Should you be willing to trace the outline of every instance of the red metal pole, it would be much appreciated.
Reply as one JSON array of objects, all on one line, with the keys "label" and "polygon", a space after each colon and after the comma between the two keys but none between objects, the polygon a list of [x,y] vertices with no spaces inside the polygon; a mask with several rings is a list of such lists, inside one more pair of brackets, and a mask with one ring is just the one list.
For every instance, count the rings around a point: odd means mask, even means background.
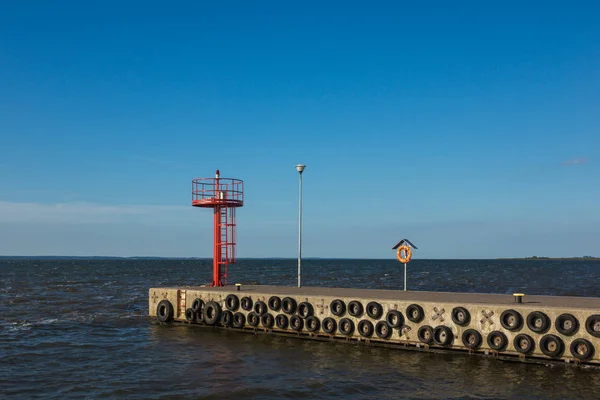
[{"label": "red metal pole", "polygon": [[213,281],[211,286],[221,286],[220,281],[220,275],[219,271],[220,257],[221,252],[220,247],[220,216],[221,206],[214,206],[214,232],[213,255]]}]

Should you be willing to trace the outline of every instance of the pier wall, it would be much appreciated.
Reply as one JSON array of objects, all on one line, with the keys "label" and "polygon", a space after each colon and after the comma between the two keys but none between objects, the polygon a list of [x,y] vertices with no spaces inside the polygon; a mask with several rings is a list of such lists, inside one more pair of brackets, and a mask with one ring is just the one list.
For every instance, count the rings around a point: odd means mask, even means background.
[{"label": "pier wall", "polygon": [[498,358],[537,362],[562,362],[600,366],[600,299],[526,296],[521,304],[514,303],[513,296],[457,293],[412,292],[329,288],[296,288],[269,286],[243,286],[239,291],[234,286],[222,288],[197,287],[155,288],[149,289],[149,315],[162,323],[178,322],[215,326],[230,329],[277,334],[291,334],[309,338],[325,340],[357,341],[365,344],[435,351],[454,351],[493,356]]}]

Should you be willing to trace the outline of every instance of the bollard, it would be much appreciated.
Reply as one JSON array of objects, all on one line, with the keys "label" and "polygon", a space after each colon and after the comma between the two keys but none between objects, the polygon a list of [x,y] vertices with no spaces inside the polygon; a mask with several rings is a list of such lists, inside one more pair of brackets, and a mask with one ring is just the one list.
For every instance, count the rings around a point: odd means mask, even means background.
[{"label": "bollard", "polygon": [[241,290],[241,284],[237,283],[234,285],[236,286],[236,290],[239,291]]},{"label": "bollard", "polygon": [[515,303],[522,303],[522,300],[525,295],[526,294],[520,293],[514,293],[513,295]]}]

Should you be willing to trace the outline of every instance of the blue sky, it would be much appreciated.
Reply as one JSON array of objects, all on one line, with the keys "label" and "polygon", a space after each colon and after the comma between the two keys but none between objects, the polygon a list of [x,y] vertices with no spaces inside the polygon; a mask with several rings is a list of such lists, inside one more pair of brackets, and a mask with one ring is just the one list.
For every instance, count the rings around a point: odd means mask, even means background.
[{"label": "blue sky", "polygon": [[296,257],[297,246],[298,163],[304,163],[303,256],[393,258],[392,246],[404,236],[419,245],[415,258],[484,258],[539,255],[556,256],[600,255],[600,26],[597,22],[600,8],[596,3],[508,2],[493,6],[479,2],[326,2],[224,2],[92,1],[22,1],[0,4],[0,255],[102,255],[211,256],[211,211],[191,208],[191,178],[212,176],[218,167],[224,176],[245,180],[245,206],[238,211],[238,257]]}]

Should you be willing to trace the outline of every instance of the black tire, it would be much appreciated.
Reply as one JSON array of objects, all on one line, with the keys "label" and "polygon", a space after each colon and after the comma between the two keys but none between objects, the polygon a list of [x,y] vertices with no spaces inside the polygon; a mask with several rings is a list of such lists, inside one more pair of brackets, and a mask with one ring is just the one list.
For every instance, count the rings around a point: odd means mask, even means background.
[{"label": "black tire", "polygon": [[435,328],[433,332],[433,339],[435,344],[442,346],[446,346],[452,344],[454,337],[453,333],[450,328],[446,326],[440,325]]},{"label": "black tire", "polygon": [[355,327],[354,322],[348,318],[343,318],[339,321],[338,328],[340,333],[346,336],[350,336],[354,333]]},{"label": "black tire", "polygon": [[595,337],[600,338],[600,315],[598,314],[593,314],[595,315],[591,315],[586,319],[585,328],[586,326],[586,331],[591,335]]},{"label": "black tire", "polygon": [[571,354],[576,358],[582,361],[588,360],[593,357],[595,350],[593,344],[589,341],[585,339],[580,338],[575,340],[571,343],[570,348]]},{"label": "black tire", "polygon": [[192,308],[188,308],[185,312],[185,317],[187,321],[191,322],[196,320],[196,315]]},{"label": "black tire", "polygon": [[233,316],[233,326],[237,328],[242,328],[244,327],[246,322],[246,318],[244,314],[240,312],[236,312]]},{"label": "black tire", "polygon": [[253,327],[258,327],[258,326],[260,322],[260,317],[253,311],[252,311],[248,313],[247,318],[247,324]]},{"label": "black tire", "polygon": [[314,313],[313,305],[308,302],[302,302],[298,304],[297,311],[298,314],[301,318],[305,319],[313,315]]},{"label": "black tire", "polygon": [[310,332],[314,333],[319,331],[321,326],[321,324],[320,320],[316,317],[312,315],[311,315],[307,317],[305,321],[306,329]]},{"label": "black tire", "polygon": [[363,304],[356,300],[353,300],[348,303],[348,313],[352,316],[356,318],[360,318],[363,314],[364,313],[364,309]]},{"label": "black tire", "polygon": [[514,339],[513,344],[516,351],[522,354],[529,354],[533,352],[535,348],[535,343],[532,337],[526,334],[518,334]]},{"label": "black tire", "polygon": [[169,323],[173,321],[174,317],[174,310],[173,306],[170,301],[165,299],[161,301],[157,304],[156,312],[157,320],[162,323]]},{"label": "black tire", "polygon": [[451,318],[454,323],[460,326],[465,326],[469,325],[471,318],[469,311],[466,308],[462,307],[454,307],[451,313]]},{"label": "black tire", "polygon": [[223,326],[230,327],[233,325],[233,312],[230,310],[226,310],[222,312],[221,319],[221,323]]},{"label": "black tire", "polygon": [[304,327],[304,321],[300,316],[296,315],[292,315],[290,318],[290,327],[294,330],[298,332],[302,331]]},{"label": "black tire", "polygon": [[221,306],[217,303],[213,301],[209,301],[203,308],[203,319],[206,324],[210,325],[214,325],[220,320],[221,314]]},{"label": "black tire", "polygon": [[555,321],[555,327],[557,331],[563,335],[567,336],[571,336],[575,334],[579,329],[579,322],[577,318],[571,314],[566,313],[558,316]]},{"label": "black tire", "polygon": [[543,336],[540,340],[539,346],[541,351],[547,356],[552,358],[556,358],[561,357],[564,352],[564,342],[557,336],[552,334],[548,334]]},{"label": "black tire", "polygon": [[242,297],[241,302],[241,308],[246,311],[252,311],[253,307],[253,302],[251,298],[249,297]]},{"label": "black tire", "polygon": [[337,328],[337,324],[336,320],[330,317],[326,317],[322,322],[322,327],[323,331],[329,334],[333,334],[336,332]]},{"label": "black tire", "polygon": [[507,336],[503,332],[497,331],[493,331],[488,334],[487,341],[488,346],[492,349],[498,351],[504,351],[507,347],[509,342]]},{"label": "black tire", "polygon": [[380,303],[373,301],[372,301],[367,304],[366,308],[366,312],[369,317],[376,320],[380,318],[383,314],[383,308]]},{"label": "black tire", "polygon": [[268,308],[265,302],[261,301],[256,301],[254,305],[254,311],[258,316],[262,316],[264,314],[268,312]]},{"label": "black tire", "polygon": [[289,321],[288,317],[284,314],[278,314],[275,318],[275,323],[277,327],[278,328],[283,330],[287,329],[289,325]]},{"label": "black tire", "polygon": [[526,322],[529,329],[534,332],[542,334],[547,332],[551,326],[551,322],[549,317],[545,313],[536,311],[530,313],[527,317]]},{"label": "black tire", "polygon": [[411,322],[416,323],[417,323],[421,322],[424,318],[424,313],[423,308],[419,305],[416,304],[412,304],[407,307],[406,312],[406,316]]},{"label": "black tire", "polygon": [[196,298],[192,303],[191,309],[197,314],[201,311],[204,305],[204,301],[198,298]]},{"label": "black tire", "polygon": [[330,310],[332,314],[336,316],[341,317],[346,313],[346,305],[343,301],[339,299],[334,299],[330,304]]},{"label": "black tire", "polygon": [[389,339],[391,336],[393,332],[393,328],[390,326],[388,322],[384,321],[379,321],[375,326],[375,332],[377,336],[381,339]]},{"label": "black tire", "polygon": [[290,315],[294,313],[295,312],[297,308],[297,304],[296,300],[290,297],[286,297],[282,299],[282,305],[281,305],[283,312]]},{"label": "black tire", "polygon": [[268,313],[264,313],[261,317],[261,322],[264,328],[271,329],[274,325],[274,318],[272,314]]},{"label": "black tire", "polygon": [[371,338],[374,332],[374,327],[372,322],[368,320],[360,320],[358,324],[358,331],[360,335],[366,338]]},{"label": "black tire", "polygon": [[389,310],[387,314],[386,315],[386,321],[388,325],[392,328],[399,328],[404,325],[404,317],[400,311],[394,310]]},{"label": "black tire", "polygon": [[523,317],[519,312],[515,310],[509,309],[501,313],[500,318],[500,322],[503,327],[508,330],[512,331],[516,331],[522,328],[523,324]]},{"label": "black tire", "polygon": [[276,296],[271,296],[268,301],[268,305],[271,310],[276,312],[280,310],[281,308],[281,301],[280,297]]},{"label": "black tire", "polygon": [[482,342],[482,336],[477,330],[473,329],[468,329],[463,332],[462,337],[462,341],[465,346],[470,349],[475,350],[481,346]]},{"label": "black tire", "polygon": [[195,315],[196,323],[203,324],[204,322],[203,312],[203,308],[201,308]]},{"label": "black tire", "polygon": [[418,339],[423,343],[427,344],[431,344],[433,341],[434,332],[432,327],[427,325],[426,325],[419,327],[417,334]]},{"label": "black tire", "polygon": [[226,298],[225,300],[225,304],[227,309],[234,312],[238,310],[240,302],[238,297],[237,296],[233,294],[229,294]]}]

